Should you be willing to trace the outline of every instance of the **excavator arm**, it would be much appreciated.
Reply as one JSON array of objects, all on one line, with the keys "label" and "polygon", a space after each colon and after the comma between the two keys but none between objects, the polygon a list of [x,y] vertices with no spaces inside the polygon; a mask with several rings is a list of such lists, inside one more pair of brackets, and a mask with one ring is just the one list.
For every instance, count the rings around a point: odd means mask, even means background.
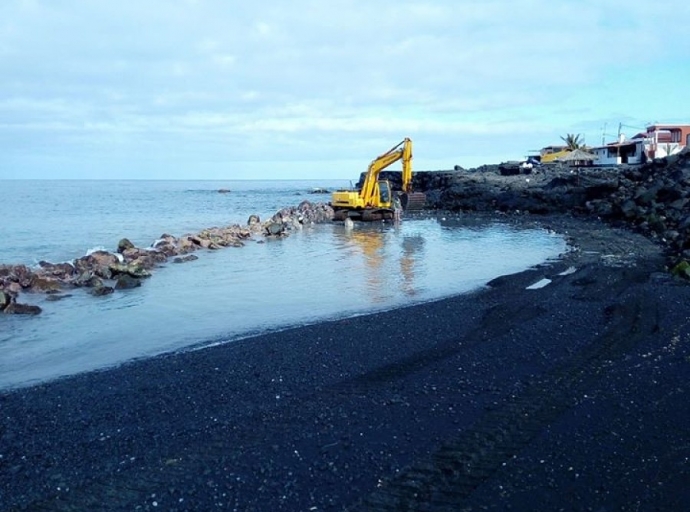
[{"label": "excavator arm", "polygon": [[402,160],[402,189],[404,193],[412,193],[412,142],[408,137],[404,141]]},{"label": "excavator arm", "polygon": [[412,141],[408,138],[405,139],[389,150],[376,158],[369,165],[360,194],[364,202],[368,206],[376,206],[378,202],[378,179],[381,171],[385,169],[402,158],[403,191],[408,192],[411,186],[412,174]]},{"label": "excavator arm", "polygon": [[[333,192],[331,204],[335,211],[335,220],[343,220],[349,217],[367,220],[393,219],[397,201],[403,210],[418,210],[424,207],[426,200],[425,194],[412,192],[412,142],[409,138],[405,139],[372,161],[369,166],[360,189],[356,190],[341,190]],[[402,191],[395,197],[389,182],[385,180],[379,180],[381,172],[398,160],[402,160]]]}]

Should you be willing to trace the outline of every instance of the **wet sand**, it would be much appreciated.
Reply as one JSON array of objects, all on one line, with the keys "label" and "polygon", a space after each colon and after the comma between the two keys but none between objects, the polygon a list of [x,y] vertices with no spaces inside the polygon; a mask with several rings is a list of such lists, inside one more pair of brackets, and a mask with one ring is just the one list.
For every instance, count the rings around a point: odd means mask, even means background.
[{"label": "wet sand", "polygon": [[[286,330],[207,349],[159,357],[0,394],[0,510],[237,510],[241,511],[384,510],[683,510],[690,499],[690,412],[687,391],[690,368],[690,287],[661,272],[663,259],[659,249],[643,237],[596,223],[561,217],[543,218],[515,217],[513,222],[542,224],[568,235],[577,248],[558,261],[496,280],[478,292],[396,310]],[[544,278],[551,282],[542,288],[525,289]]]}]

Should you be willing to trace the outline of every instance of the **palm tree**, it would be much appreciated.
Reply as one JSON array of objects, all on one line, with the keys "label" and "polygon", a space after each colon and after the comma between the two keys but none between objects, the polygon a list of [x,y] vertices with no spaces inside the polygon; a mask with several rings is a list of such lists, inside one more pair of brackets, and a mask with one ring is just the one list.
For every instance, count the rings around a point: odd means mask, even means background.
[{"label": "palm tree", "polygon": [[583,140],[581,140],[581,134],[572,134],[568,133],[565,137],[560,137],[566,143],[567,149],[572,150],[578,149],[584,147]]}]

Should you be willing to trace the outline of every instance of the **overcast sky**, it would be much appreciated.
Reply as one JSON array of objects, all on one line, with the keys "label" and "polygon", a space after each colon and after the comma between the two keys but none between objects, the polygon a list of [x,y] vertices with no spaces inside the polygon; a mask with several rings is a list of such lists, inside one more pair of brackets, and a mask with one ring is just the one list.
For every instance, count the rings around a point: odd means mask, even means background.
[{"label": "overcast sky", "polygon": [[0,178],[287,179],[353,179],[377,156],[407,136],[413,139],[415,170],[449,169],[519,159],[542,146],[559,143],[561,134],[581,133],[590,145],[614,138],[622,122],[624,134],[632,135],[651,122],[690,123],[690,44],[686,41],[690,22],[690,1],[662,4],[638,0],[255,0],[1,0],[0,11]]}]

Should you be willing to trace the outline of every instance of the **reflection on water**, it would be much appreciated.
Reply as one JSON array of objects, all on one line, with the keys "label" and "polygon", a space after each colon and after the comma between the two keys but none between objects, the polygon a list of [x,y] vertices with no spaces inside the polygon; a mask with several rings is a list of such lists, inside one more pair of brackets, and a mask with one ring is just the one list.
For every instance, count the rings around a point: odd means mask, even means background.
[{"label": "reflection on water", "polygon": [[384,303],[397,295],[396,290],[408,297],[414,297],[417,293],[415,278],[418,273],[417,267],[424,254],[424,238],[420,235],[405,235],[400,225],[377,224],[371,225],[362,224],[356,229],[347,229],[336,234],[346,248],[353,249],[349,257],[349,264],[357,269],[361,268],[363,277],[366,284],[367,299],[376,304]]},{"label": "reflection on water", "polygon": [[402,253],[400,259],[400,267],[403,280],[402,289],[406,296],[412,297],[417,294],[414,281],[416,273],[416,268],[417,260],[423,258],[424,244],[424,239],[419,235],[415,236],[407,236],[403,237],[402,248]]},{"label": "reflection on water", "polygon": [[366,289],[368,297],[373,303],[381,303],[385,297],[383,293],[386,285],[382,269],[382,263],[385,256],[383,253],[384,245],[384,238],[382,233],[371,230],[347,230],[339,235],[344,237],[347,244],[354,249],[354,253],[351,257],[350,265],[357,269],[361,268],[362,272],[353,272],[354,275],[361,275],[366,285]]},{"label": "reflection on water", "polygon": [[109,366],[133,359],[197,346],[224,342],[256,332],[339,317],[361,314],[439,298],[475,289],[496,276],[517,272],[565,251],[565,241],[542,230],[519,230],[498,223],[462,224],[417,219],[399,224],[357,223],[352,231],[339,224],[310,226],[284,239],[273,239],[260,243],[250,242],[244,247],[199,253],[199,259],[183,265],[166,265],[141,287],[95,299],[82,290],[72,290],[73,296],[54,303],[32,297],[45,311],[37,318],[3,318],[0,333],[0,388],[27,384],[74,373]]}]

